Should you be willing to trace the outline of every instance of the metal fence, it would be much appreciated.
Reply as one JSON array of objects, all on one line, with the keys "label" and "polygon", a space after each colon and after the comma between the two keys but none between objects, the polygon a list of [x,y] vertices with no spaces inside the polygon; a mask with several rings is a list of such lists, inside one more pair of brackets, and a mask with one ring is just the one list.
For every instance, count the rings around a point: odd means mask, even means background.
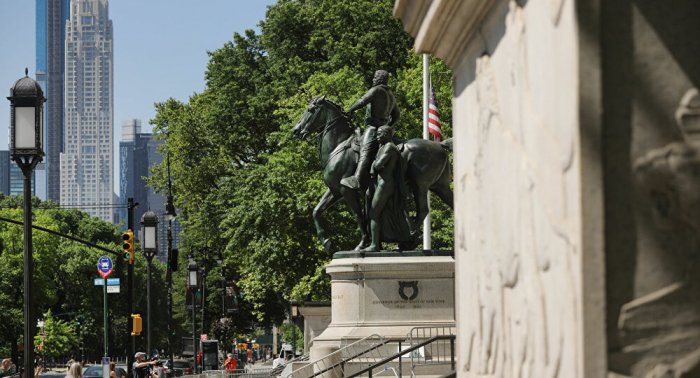
[{"label": "metal fence", "polygon": [[[310,378],[319,376],[325,378],[341,378],[350,374],[360,371],[373,364],[386,358],[391,355],[385,339],[378,335],[372,335],[343,346],[342,348],[291,373],[287,378]],[[390,372],[397,377],[396,368],[393,362],[389,362],[382,371]],[[381,372],[373,374],[378,376]]]},{"label": "metal fence", "polygon": [[[433,365],[450,365],[455,353],[452,340],[438,340],[414,351],[410,354],[411,368],[411,376],[415,378],[415,371],[417,367]],[[413,327],[407,336],[409,345],[411,347],[421,343],[435,336],[455,335],[455,326],[431,327]]]}]

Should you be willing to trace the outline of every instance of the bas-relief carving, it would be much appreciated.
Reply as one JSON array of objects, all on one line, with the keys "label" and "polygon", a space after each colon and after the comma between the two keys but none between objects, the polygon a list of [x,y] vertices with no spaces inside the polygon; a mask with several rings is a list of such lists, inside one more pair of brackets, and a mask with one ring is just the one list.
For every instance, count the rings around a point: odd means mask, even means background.
[{"label": "bas-relief carving", "polygon": [[[622,354],[631,361],[629,372],[620,372],[637,377],[653,378],[672,377],[700,377],[700,294],[700,285],[695,278],[700,272],[700,266],[695,265],[697,240],[690,240],[686,254],[686,278],[623,305],[618,323],[623,347]],[[651,200],[655,222],[660,229],[668,231],[679,231],[679,227],[689,228],[696,236],[700,229],[700,94],[696,88],[692,88],[683,97],[675,114],[676,122],[681,132],[682,140],[651,151],[635,161],[634,172],[639,183]]]},{"label": "bas-relief carving", "polygon": [[561,15],[562,9],[564,4],[564,0],[549,0],[549,6],[550,16],[552,21],[555,26],[558,25]]},{"label": "bas-relief carving", "polygon": [[580,264],[577,252],[578,243],[568,208],[572,194],[565,184],[574,162],[573,144],[571,140],[558,140],[534,109],[528,74],[526,27],[522,8],[511,0],[506,18],[506,36],[503,42],[506,56],[514,57],[504,65],[496,63],[496,57],[485,55],[476,60],[475,88],[479,122],[474,126],[477,149],[473,157],[472,171],[465,179],[473,181],[473,193],[466,193],[471,203],[466,227],[478,229],[477,234],[464,241],[472,263],[465,285],[471,292],[466,297],[475,298],[465,317],[467,324],[459,323],[469,331],[468,357],[461,367],[473,374],[500,377],[579,377],[575,357],[579,337],[574,319],[580,310]]}]

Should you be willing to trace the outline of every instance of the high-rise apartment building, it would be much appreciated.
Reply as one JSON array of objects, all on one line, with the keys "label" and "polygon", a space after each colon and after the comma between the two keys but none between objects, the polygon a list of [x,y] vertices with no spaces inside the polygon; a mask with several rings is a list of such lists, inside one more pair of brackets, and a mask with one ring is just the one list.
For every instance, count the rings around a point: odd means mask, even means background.
[{"label": "high-rise apartment building", "polygon": [[46,155],[44,162],[39,164],[36,169],[36,195],[43,200],[48,199],[60,201],[60,153],[63,152],[64,106],[65,38],[66,24],[69,19],[70,0],[36,0],[36,79],[48,100],[44,105],[44,148]]},{"label": "high-rise apartment building", "polygon": [[[120,164],[120,171],[119,192],[121,204],[126,205],[129,198],[134,198],[134,157],[135,141],[136,137],[140,135],[141,129],[141,120],[137,119],[129,119],[127,120],[122,120],[122,139],[120,142],[119,154]],[[120,223],[123,219],[125,222],[122,226],[123,231],[127,230],[127,208],[119,208],[119,215]]]},{"label": "high-rise apartment building", "polygon": [[90,214],[108,222],[113,222],[113,207],[108,205],[112,204],[114,183],[112,173],[113,165],[113,33],[112,22],[109,18],[107,0],[72,0],[70,4],[70,18],[66,27],[65,82],[64,152],[60,154],[61,204],[68,207],[77,206]]},{"label": "high-rise apartment building", "polygon": [[[24,177],[22,171],[19,167],[14,161],[9,161],[9,195],[24,196]],[[32,171],[31,184],[31,195],[34,196],[36,187],[35,185],[36,179],[36,170]]]},{"label": "high-rise apartment building", "polygon": [[6,150],[2,150],[0,153],[0,193],[6,195],[10,195],[10,164],[15,162],[10,162],[10,151]]},{"label": "high-rise apartment building", "polygon": [[[164,217],[167,194],[155,191],[152,187],[147,186],[147,182],[142,178],[151,176],[151,168],[162,163],[163,157],[157,150],[165,142],[154,138],[153,134],[141,134],[141,121],[137,119],[122,120],[122,139],[120,143],[120,199],[122,204],[126,204],[129,198],[133,198],[139,205],[134,211],[135,234],[140,238],[140,227],[139,223],[142,216],[148,210],[155,212],[159,219],[158,242],[159,247],[158,260],[165,261],[167,254],[167,222]],[[173,247],[178,248],[182,226],[177,219],[172,223]],[[127,219],[127,210],[122,208],[120,221]],[[123,224],[122,229],[126,231],[127,224]]]}]

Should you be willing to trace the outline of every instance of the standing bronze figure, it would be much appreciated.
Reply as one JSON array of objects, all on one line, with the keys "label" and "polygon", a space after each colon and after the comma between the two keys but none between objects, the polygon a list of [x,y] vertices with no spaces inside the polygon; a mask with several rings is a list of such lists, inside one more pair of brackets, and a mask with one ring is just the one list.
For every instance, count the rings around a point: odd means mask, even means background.
[{"label": "standing bronze figure", "polygon": [[371,205],[369,211],[371,238],[371,245],[362,251],[366,252],[376,252],[382,250],[382,242],[399,242],[399,249],[416,247],[411,242],[411,235],[409,221],[405,206],[406,190],[404,185],[401,154],[396,146],[392,141],[393,129],[388,126],[383,126],[378,129],[377,136],[381,145],[371,169],[373,180],[370,190]]}]

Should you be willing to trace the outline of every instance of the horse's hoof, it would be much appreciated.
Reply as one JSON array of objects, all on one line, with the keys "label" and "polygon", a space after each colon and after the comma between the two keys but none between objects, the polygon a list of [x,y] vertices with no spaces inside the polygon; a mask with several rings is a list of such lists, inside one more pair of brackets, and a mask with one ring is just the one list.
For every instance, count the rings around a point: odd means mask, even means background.
[{"label": "horse's hoof", "polygon": [[408,241],[399,243],[398,248],[395,250],[400,251],[410,251],[414,250],[421,244],[421,240],[412,240]]},{"label": "horse's hoof", "polygon": [[370,245],[370,246],[361,250],[361,252],[380,252],[381,248],[377,246]]},{"label": "horse's hoof", "polygon": [[358,251],[363,249],[370,245],[371,241],[369,240],[362,240],[355,248],[355,250]]},{"label": "horse's hoof", "polygon": [[323,245],[325,251],[328,253],[330,253],[331,244],[332,244],[331,240],[329,239],[327,239],[322,242],[322,246]]}]

